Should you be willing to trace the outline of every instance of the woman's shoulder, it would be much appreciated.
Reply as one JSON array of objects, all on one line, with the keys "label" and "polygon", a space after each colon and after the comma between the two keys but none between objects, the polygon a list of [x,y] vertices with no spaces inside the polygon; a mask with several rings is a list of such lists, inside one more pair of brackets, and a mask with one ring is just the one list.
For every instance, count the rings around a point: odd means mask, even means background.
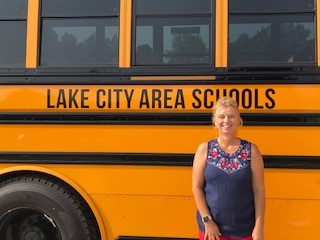
[{"label": "woman's shoulder", "polygon": [[217,141],[217,138],[212,138],[214,139],[210,139],[207,141],[203,142],[199,144],[199,148],[207,148],[209,144],[213,143]]},{"label": "woman's shoulder", "polygon": [[258,146],[253,142],[249,141],[245,139],[240,139],[241,143],[244,145],[246,145],[252,149],[250,150],[254,153],[260,153],[259,150]]},{"label": "woman's shoulder", "polygon": [[252,146],[257,147],[257,145],[255,143],[245,139],[240,138],[241,143],[244,144],[248,144]]},{"label": "woman's shoulder", "polygon": [[200,143],[194,156],[193,166],[199,166],[203,167],[204,165],[207,154],[208,144],[208,142],[202,142],[204,143]]},{"label": "woman's shoulder", "polygon": [[246,144],[252,144],[252,142],[248,140],[241,138],[239,138],[241,143]]},{"label": "woman's shoulder", "polygon": [[249,147],[250,147],[252,155],[255,156],[261,156],[260,150],[259,150],[258,146],[254,143],[253,142],[241,139],[241,140],[243,143],[243,144],[248,146]]},{"label": "woman's shoulder", "polygon": [[208,146],[212,143],[213,139],[200,143],[197,149],[197,150],[196,154],[198,155],[202,155],[202,156],[207,154],[208,148]]},{"label": "woman's shoulder", "polygon": [[200,143],[198,147],[197,152],[202,152],[207,150],[208,146],[208,141]]}]

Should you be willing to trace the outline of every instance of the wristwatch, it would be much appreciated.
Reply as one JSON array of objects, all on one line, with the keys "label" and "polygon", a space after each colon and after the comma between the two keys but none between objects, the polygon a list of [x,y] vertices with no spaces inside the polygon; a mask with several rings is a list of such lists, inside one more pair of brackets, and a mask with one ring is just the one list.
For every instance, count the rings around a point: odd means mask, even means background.
[{"label": "wristwatch", "polygon": [[203,217],[202,218],[202,222],[205,223],[213,219],[212,218],[211,216],[205,216]]}]

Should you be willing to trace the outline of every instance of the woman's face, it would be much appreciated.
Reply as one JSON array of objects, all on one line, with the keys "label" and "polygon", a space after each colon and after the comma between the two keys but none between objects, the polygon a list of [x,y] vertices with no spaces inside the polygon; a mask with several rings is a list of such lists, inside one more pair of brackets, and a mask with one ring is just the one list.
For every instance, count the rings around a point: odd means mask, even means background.
[{"label": "woman's face", "polygon": [[236,132],[237,127],[240,125],[241,121],[240,115],[238,110],[234,107],[221,107],[216,110],[214,121],[216,128],[218,129],[219,133],[226,134],[235,134]]}]

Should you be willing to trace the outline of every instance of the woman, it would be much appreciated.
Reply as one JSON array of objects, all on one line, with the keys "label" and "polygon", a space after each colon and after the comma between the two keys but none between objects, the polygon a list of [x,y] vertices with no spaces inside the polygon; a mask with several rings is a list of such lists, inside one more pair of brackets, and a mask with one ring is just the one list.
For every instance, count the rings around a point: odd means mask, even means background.
[{"label": "woman", "polygon": [[242,122],[236,101],[229,97],[222,97],[216,104],[212,117],[213,123],[218,132],[218,137],[204,143],[200,144],[194,157],[192,181],[192,186],[197,209],[197,220],[199,227],[199,232],[200,240],[260,240],[264,239],[264,220],[265,202],[264,179],[264,168],[263,159],[256,145],[237,137],[237,128],[242,125]]}]

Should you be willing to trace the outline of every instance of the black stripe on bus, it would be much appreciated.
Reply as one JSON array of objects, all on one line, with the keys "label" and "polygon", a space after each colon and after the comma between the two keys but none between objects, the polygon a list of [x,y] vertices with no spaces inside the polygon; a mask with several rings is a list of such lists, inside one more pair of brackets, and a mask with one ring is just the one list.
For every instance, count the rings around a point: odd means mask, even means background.
[{"label": "black stripe on bus", "polygon": [[[16,153],[2,152],[0,155],[0,163],[18,163],[49,164],[94,164],[117,165],[138,165],[161,166],[192,166],[194,154],[176,154],[130,153],[72,153],[34,152]],[[320,169],[320,156],[285,156],[265,155],[263,156],[266,169],[267,168],[275,168],[298,169]]]},{"label": "black stripe on bus", "polygon": [[[155,87],[159,85],[180,85],[184,86],[189,85],[209,85],[213,87],[216,85],[242,85],[253,84],[258,86],[264,84],[272,85],[274,84],[279,85],[301,84],[305,85],[312,84],[320,84],[320,69],[315,70],[303,71],[287,70],[279,69],[279,71],[269,71],[266,68],[260,71],[249,71],[246,69],[231,69],[226,72],[222,69],[217,69],[213,71],[209,69],[197,72],[190,68],[184,68],[179,72],[158,72],[154,71],[131,73],[121,70],[109,73],[105,72],[99,73],[99,70],[91,69],[80,71],[67,70],[54,72],[54,70],[48,70],[48,72],[41,72],[41,69],[31,70],[27,72],[15,72],[16,70],[10,69],[6,70],[0,69],[0,85],[23,85],[27,86],[38,85],[44,86],[49,85],[72,85],[76,86],[87,85],[111,86],[113,85],[126,86],[147,85]],[[174,80],[174,77],[170,81],[170,76],[188,77],[186,80]],[[216,80],[203,80],[197,76],[212,76]],[[149,80],[131,80],[131,77],[149,77]],[[158,77],[152,81],[152,76]],[[164,79],[159,79],[162,75]],[[190,79],[193,75],[195,79]]]},{"label": "black stripe on bus", "polygon": [[[94,113],[49,113],[0,113],[0,124],[95,124],[118,125],[203,125],[205,126],[212,125],[211,113],[105,113],[101,114],[97,113],[93,114]],[[268,114],[264,113],[248,113],[241,115],[244,121],[244,126],[320,126],[320,114],[278,114],[272,113]]]}]

